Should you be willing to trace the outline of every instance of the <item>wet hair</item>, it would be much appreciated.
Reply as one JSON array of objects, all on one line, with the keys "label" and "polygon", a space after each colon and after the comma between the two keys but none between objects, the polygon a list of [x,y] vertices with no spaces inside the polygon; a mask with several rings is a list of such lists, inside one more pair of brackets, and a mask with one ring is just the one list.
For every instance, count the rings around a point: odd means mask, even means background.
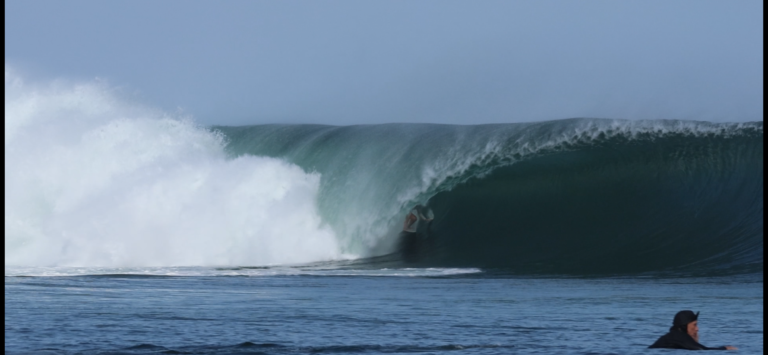
[{"label": "wet hair", "polygon": [[689,310],[684,310],[679,312],[674,316],[672,328],[678,328],[684,331],[687,331],[687,325],[697,320],[699,312],[694,313],[693,311]]},{"label": "wet hair", "polygon": [[694,313],[693,311],[689,310],[684,310],[677,313],[674,318],[672,327],[670,327],[670,331],[677,330],[687,333],[687,325],[697,320],[699,312]]}]

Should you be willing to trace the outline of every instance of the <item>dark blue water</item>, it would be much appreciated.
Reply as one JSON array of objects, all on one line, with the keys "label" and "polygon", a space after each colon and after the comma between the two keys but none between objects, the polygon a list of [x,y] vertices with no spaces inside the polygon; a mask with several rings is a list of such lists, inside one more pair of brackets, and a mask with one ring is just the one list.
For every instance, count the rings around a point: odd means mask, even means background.
[{"label": "dark blue water", "polygon": [[[362,353],[487,354],[622,354],[687,353],[683,351],[650,350],[646,347],[667,330],[676,311],[684,309],[699,311],[700,341],[707,346],[735,345],[741,354],[763,354],[763,274],[702,278],[660,278],[650,277],[600,278],[540,278],[518,277],[474,269],[315,270],[296,268],[219,269],[203,268],[110,270],[44,269],[10,270],[18,274],[55,274],[68,276],[5,277],[5,352],[11,354],[299,354],[321,353],[342,354]],[[103,273],[99,275],[71,276],[79,273]],[[154,274],[187,276],[148,276]]]}]

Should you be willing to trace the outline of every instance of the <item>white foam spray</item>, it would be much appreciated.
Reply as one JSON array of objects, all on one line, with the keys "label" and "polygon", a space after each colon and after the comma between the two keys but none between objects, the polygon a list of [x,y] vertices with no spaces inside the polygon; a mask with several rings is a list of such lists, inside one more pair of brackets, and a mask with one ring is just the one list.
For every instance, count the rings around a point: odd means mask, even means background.
[{"label": "white foam spray", "polygon": [[57,82],[43,86],[29,85],[6,66],[5,79],[5,266],[167,266],[260,265],[298,263],[339,258],[339,249],[333,231],[322,223],[315,206],[321,176],[277,159],[249,156],[229,160],[224,150],[224,138],[190,121],[126,102],[104,83],[69,84]]}]

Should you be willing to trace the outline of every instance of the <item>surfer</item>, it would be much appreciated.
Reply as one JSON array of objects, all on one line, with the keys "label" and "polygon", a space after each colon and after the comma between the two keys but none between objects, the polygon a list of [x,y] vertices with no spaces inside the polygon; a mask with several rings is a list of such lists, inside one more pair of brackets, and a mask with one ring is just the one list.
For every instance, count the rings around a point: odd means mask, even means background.
[{"label": "surfer", "polygon": [[668,333],[662,336],[653,344],[648,348],[665,348],[676,349],[699,350],[737,350],[737,348],[732,346],[711,347],[707,347],[699,343],[697,319],[700,312],[694,313],[689,310],[684,310],[677,313],[673,320],[673,325]]},{"label": "surfer", "polygon": [[[406,261],[417,261],[424,247],[425,239],[429,237],[431,223],[434,218],[434,215],[430,208],[419,204],[413,207],[406,217],[403,225],[403,229],[399,236],[399,250]],[[426,222],[426,227],[418,228],[424,224],[420,224],[421,221]]]},{"label": "surfer", "polygon": [[412,209],[406,217],[404,222],[403,231],[410,233],[415,233],[418,231],[419,221],[427,221],[427,230],[430,226],[431,222],[434,218],[434,214],[428,207],[418,204]]}]

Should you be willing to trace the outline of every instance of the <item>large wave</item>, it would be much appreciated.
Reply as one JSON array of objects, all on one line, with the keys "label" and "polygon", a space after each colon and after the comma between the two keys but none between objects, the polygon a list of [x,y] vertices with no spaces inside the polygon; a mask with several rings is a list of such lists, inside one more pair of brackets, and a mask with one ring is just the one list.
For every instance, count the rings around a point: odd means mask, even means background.
[{"label": "large wave", "polygon": [[106,85],[98,83],[79,84],[55,83],[43,86],[25,83],[6,68],[5,81],[5,265],[59,266],[259,265],[309,262],[341,257],[333,231],[322,223],[316,208],[320,177],[280,159],[248,156],[233,159],[226,156],[223,137],[182,118],[170,116],[126,101]]},{"label": "large wave", "polygon": [[322,175],[319,196],[320,216],[335,230],[343,252],[371,256],[392,252],[405,212],[418,202],[430,205],[437,216],[432,227],[435,244],[419,265],[505,268],[522,272],[588,273],[618,273],[685,269],[728,270],[732,272],[751,272],[762,270],[762,122],[720,124],[690,121],[638,121],[595,119],[572,119],[547,122],[467,126],[416,124],[369,125],[340,127],[313,125],[265,125],[246,127],[215,127],[228,138],[228,150],[233,157],[252,155],[279,157]]},{"label": "large wave", "polygon": [[[391,124],[346,126],[302,125],[265,125],[238,127],[202,127],[191,121],[131,103],[100,83],[29,85],[6,69],[5,146],[5,265],[30,266],[249,266],[302,263],[360,257],[362,261],[321,264],[344,268],[423,266],[495,268],[525,273],[616,273],[673,270],[718,270],[728,272],[762,272],[763,257],[763,122],[729,123],[660,120],[574,119],[543,122],[482,125]],[[387,257],[394,250],[405,213],[418,203],[429,205],[435,212],[431,247],[415,265]]]}]

